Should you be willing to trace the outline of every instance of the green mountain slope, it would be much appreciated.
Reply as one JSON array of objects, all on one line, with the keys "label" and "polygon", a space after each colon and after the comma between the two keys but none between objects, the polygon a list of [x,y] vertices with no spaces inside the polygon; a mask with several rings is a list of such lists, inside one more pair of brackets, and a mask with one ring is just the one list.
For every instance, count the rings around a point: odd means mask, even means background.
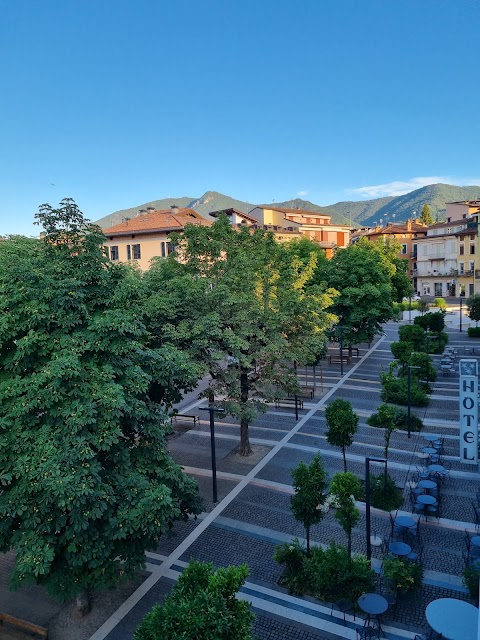
[{"label": "green mountain slope", "polygon": [[[276,202],[267,206],[286,208],[295,208],[325,213],[332,216],[332,222],[337,224],[368,225],[381,222],[401,222],[409,218],[419,217],[424,204],[429,203],[434,219],[444,220],[445,202],[480,199],[480,186],[471,186],[461,187],[444,184],[435,184],[426,186],[398,197],[386,197],[361,201],[346,201],[326,206],[320,206],[308,201],[298,198],[282,202]],[[238,200],[214,191],[209,191],[197,199],[185,197],[164,199],[148,202],[129,209],[119,210],[96,221],[104,229],[119,223],[126,217],[133,217],[142,209],[152,206],[158,209],[168,209],[175,204],[181,207],[190,207],[207,219],[211,219],[208,214],[212,211],[234,208],[246,213],[257,205]]]}]

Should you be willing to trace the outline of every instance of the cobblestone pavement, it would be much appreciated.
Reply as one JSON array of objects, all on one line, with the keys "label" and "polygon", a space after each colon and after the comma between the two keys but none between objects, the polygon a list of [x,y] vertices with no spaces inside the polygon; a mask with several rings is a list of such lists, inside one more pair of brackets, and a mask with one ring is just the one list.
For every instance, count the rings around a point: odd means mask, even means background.
[{"label": "cobblestone pavement", "polygon": [[[246,562],[250,568],[249,578],[256,614],[255,633],[262,639],[308,640],[355,637],[352,624],[343,632],[337,623],[333,633],[327,622],[303,624],[292,615],[273,613],[260,589],[267,585],[270,593],[285,594],[278,584],[281,571],[272,558],[275,544],[293,537],[303,538],[304,530],[293,518],[290,511],[291,471],[301,461],[309,462],[319,450],[330,475],[344,469],[340,451],[326,443],[325,405],[337,398],[348,399],[360,416],[359,430],[347,456],[348,469],[363,478],[365,456],[383,456],[383,430],[369,427],[364,420],[381,404],[379,373],[387,368],[391,360],[390,343],[398,338],[398,323],[388,323],[383,339],[377,339],[374,350],[362,361],[369,347],[361,345],[360,356],[345,367],[345,377],[340,379],[339,365],[323,364],[315,377],[319,390],[313,400],[305,400],[298,429],[292,408],[272,408],[251,426],[251,440],[265,458],[257,467],[235,454],[238,441],[238,424],[230,417],[216,421],[217,463],[220,485],[220,506],[215,509],[210,496],[210,454],[209,427],[204,419],[199,426],[170,441],[170,449],[175,459],[200,481],[202,494],[206,495],[211,521],[190,521],[176,527],[177,536],[161,542],[156,552],[182,563],[194,558],[211,561],[217,566]],[[441,597],[466,598],[460,578],[463,567],[464,528],[472,528],[471,498],[480,487],[480,478],[473,473],[477,469],[458,463],[458,374],[445,377],[441,375],[434,384],[429,407],[412,410],[425,421],[424,432],[442,435],[445,440],[445,458],[451,466],[450,475],[442,486],[442,519],[420,523],[420,533],[424,551],[424,568],[428,576],[445,575],[451,584],[429,577],[419,594],[400,601],[393,615],[385,617],[385,622],[398,630],[398,635],[388,637],[411,637],[406,630],[427,630],[424,609],[431,600]],[[420,452],[425,443],[421,434],[414,433],[409,440],[405,432],[395,432],[390,440],[389,471],[404,492],[403,510],[410,511],[409,491],[406,485],[412,474],[421,464]],[[93,635],[91,640],[125,640],[130,638],[134,624],[172,584],[163,576],[137,597],[132,608],[129,603],[112,624],[112,630]],[[320,525],[311,528],[314,542],[325,544],[332,540],[345,544],[345,534],[336,521],[333,512],[328,512]],[[389,515],[375,510],[371,513],[372,531],[388,539],[390,528]],[[353,533],[353,547],[355,552],[366,553],[364,511]],[[449,328],[450,345],[461,349],[469,342],[465,334]],[[298,370],[303,385],[313,386],[313,371]],[[381,560],[381,552],[375,547],[372,556]]]}]

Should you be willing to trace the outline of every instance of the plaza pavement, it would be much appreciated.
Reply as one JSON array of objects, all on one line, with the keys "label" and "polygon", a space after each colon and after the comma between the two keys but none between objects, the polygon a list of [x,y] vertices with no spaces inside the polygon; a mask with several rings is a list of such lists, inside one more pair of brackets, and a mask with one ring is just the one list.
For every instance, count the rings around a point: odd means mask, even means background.
[{"label": "plaza pavement", "polygon": [[[147,554],[149,576],[139,588],[90,639],[95,640],[129,640],[142,617],[167,593],[187,562],[192,558],[212,562],[217,566],[248,563],[251,575],[239,596],[252,602],[256,614],[255,633],[262,639],[308,640],[312,639],[355,638],[359,620],[332,616],[328,606],[308,598],[294,598],[278,585],[282,569],[272,560],[275,545],[297,537],[303,540],[304,530],[293,518],[290,511],[291,471],[302,460],[308,463],[319,450],[330,475],[343,469],[340,451],[326,443],[324,409],[335,397],[349,400],[360,417],[360,425],[353,444],[348,450],[348,468],[363,477],[365,456],[383,456],[383,430],[370,427],[364,421],[381,404],[379,374],[393,359],[388,345],[397,338],[399,323],[389,323],[370,349],[365,345],[340,378],[339,365],[323,365],[323,387],[311,402],[306,402],[296,423],[293,410],[272,408],[251,426],[250,433],[257,455],[242,460],[237,454],[239,425],[229,417],[216,421],[217,463],[219,483],[219,504],[211,504],[210,444],[207,421],[170,441],[172,456],[197,480],[207,501],[207,511],[198,519],[175,525],[176,535],[161,542],[157,549]],[[458,462],[458,377],[456,373],[447,377],[440,375],[433,387],[430,404],[426,409],[414,410],[425,422],[424,433],[441,434],[445,440],[445,458],[453,463],[450,476],[443,489],[442,519],[421,524],[425,575],[422,591],[414,597],[401,600],[394,616],[385,618],[384,627],[390,639],[413,638],[414,632],[428,629],[423,612],[430,601],[439,597],[467,598],[461,581],[464,528],[473,529],[471,499],[480,488],[480,477],[476,469]],[[422,435],[395,432],[390,440],[389,471],[399,486],[405,487],[410,475],[420,463],[419,452],[424,443]],[[319,525],[312,529],[312,540],[321,545],[333,540],[345,544],[345,535],[330,511]],[[366,553],[364,505],[358,504],[363,515],[353,534],[353,551]],[[387,539],[390,527],[388,514],[372,509],[372,530]],[[451,346],[461,349],[474,343],[451,322],[448,329]],[[181,409],[185,413],[198,413],[200,402],[194,401]],[[312,372],[300,371],[302,382],[313,386]],[[409,512],[408,488],[402,511]],[[376,567],[381,560],[375,556]]]}]

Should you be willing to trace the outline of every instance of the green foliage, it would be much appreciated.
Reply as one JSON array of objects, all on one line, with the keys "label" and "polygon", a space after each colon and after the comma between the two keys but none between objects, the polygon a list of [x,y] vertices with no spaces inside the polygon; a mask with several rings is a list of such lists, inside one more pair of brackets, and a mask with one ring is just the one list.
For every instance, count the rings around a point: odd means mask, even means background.
[{"label": "green foliage", "polygon": [[423,314],[428,311],[428,310],[430,306],[428,301],[426,300],[420,300],[418,304],[418,310]]},{"label": "green foliage", "polygon": [[469,327],[468,330],[468,337],[480,337],[480,327]]},{"label": "green foliage", "polygon": [[470,319],[475,321],[477,324],[480,319],[480,294],[476,294],[467,299],[466,303],[467,307],[467,315]]},{"label": "green foliage", "polygon": [[429,204],[425,203],[423,206],[420,217],[420,221],[424,224],[428,226],[433,224],[433,218]]},{"label": "green foliage", "polygon": [[414,349],[412,344],[413,343],[401,340],[398,342],[392,342],[390,346],[391,351],[398,364],[401,368],[402,375],[403,375],[409,362],[410,362],[410,358]]},{"label": "green foliage", "polygon": [[426,313],[421,316],[417,316],[414,320],[414,324],[421,326],[423,330],[429,330],[436,333],[442,332],[445,326],[445,314],[440,311],[436,312],[432,312]]},{"label": "green foliage", "polygon": [[[391,371],[387,372],[381,372],[380,377],[381,383],[383,388],[381,394],[382,401],[394,404],[408,405],[408,385],[406,377],[396,378]],[[427,394],[425,390],[425,386],[420,383],[412,376],[411,383],[411,406],[427,406],[429,401]]]},{"label": "green foliage", "polygon": [[399,509],[403,503],[403,494],[401,490],[396,487],[394,479],[389,475],[382,474],[378,476],[370,476],[370,500],[372,505],[377,508],[388,512]]},{"label": "green foliage", "polygon": [[335,513],[335,517],[347,535],[348,539],[348,550],[349,558],[351,555],[351,541],[352,529],[358,522],[360,518],[360,512],[355,505],[355,501],[361,498],[363,494],[361,483],[357,476],[351,473],[345,472],[343,473],[336,473],[331,480],[330,491],[336,496],[337,506]]},{"label": "green foliage", "polygon": [[353,410],[351,403],[342,399],[336,399],[328,405],[325,412],[328,429],[326,433],[327,442],[331,445],[341,447],[342,450],[345,472],[347,468],[346,457],[346,448],[352,444],[354,435],[357,431],[359,417]]},{"label": "green foliage", "polygon": [[364,239],[344,249],[337,250],[329,263],[329,284],[341,293],[335,300],[333,310],[340,320],[340,324],[344,327],[344,345],[348,346],[362,342],[371,342],[376,335],[382,332],[382,324],[391,318],[393,295],[392,278],[396,272],[396,267],[389,259],[376,248],[376,244]]},{"label": "green foliage", "polygon": [[236,599],[236,594],[242,586],[248,574],[248,569],[246,565],[214,569],[212,564],[193,561],[184,570],[170,594],[166,596],[162,604],[158,604],[146,615],[133,636],[133,640],[252,640],[252,624],[254,617],[249,603]]},{"label": "green foliage", "polygon": [[421,585],[423,577],[423,568],[421,564],[417,562],[411,562],[406,559],[393,556],[386,556],[383,561],[383,572],[386,577],[394,581],[398,591],[403,594],[417,590]]},{"label": "green foliage", "polygon": [[445,299],[441,297],[435,297],[433,305],[443,310],[444,310],[448,307],[447,306]]},{"label": "green foliage", "polygon": [[411,378],[416,378],[420,380],[427,380],[433,383],[436,379],[436,369],[429,354],[421,352],[413,352],[410,357],[409,361],[409,365],[419,367],[418,369],[411,369]]},{"label": "green foliage", "polygon": [[[146,305],[148,321],[155,338],[154,344],[171,344],[188,352],[194,361],[202,364],[204,372],[211,375],[211,384],[205,393],[223,397],[225,411],[240,420],[241,454],[246,455],[251,452],[247,427],[259,413],[266,410],[268,402],[298,389],[298,382],[290,364],[310,362],[325,348],[325,332],[337,318],[327,311],[337,292],[311,282],[316,270],[318,255],[313,252],[303,257],[289,254],[285,246],[276,242],[272,234],[261,229],[233,229],[226,216],[221,216],[211,227],[187,225],[185,232],[175,238],[179,260],[174,255],[155,261],[145,278],[150,295]],[[224,367],[225,361],[235,362],[235,366]]]},{"label": "green foliage", "polygon": [[[0,552],[15,550],[16,560],[11,586],[33,581],[45,586],[52,595],[65,600],[89,590],[98,590],[115,585],[122,573],[126,578],[145,565],[145,550],[155,546],[160,536],[170,530],[174,520],[202,511],[195,484],[171,458],[166,448],[167,408],[185,390],[192,389],[198,377],[194,365],[172,346],[153,349],[141,317],[143,289],[139,273],[125,266],[111,264],[103,252],[104,237],[98,227],[87,223],[72,199],[62,201],[58,210],[43,204],[37,217],[47,231],[43,241],[15,238],[0,243],[0,465],[3,486],[0,495]],[[154,387],[162,400],[155,400]]]},{"label": "green foliage", "polygon": [[[395,426],[395,429],[406,430],[408,426],[408,415],[406,410],[391,405],[381,404],[377,413],[373,414],[367,418],[366,423],[374,427],[385,428],[385,421],[391,419],[385,415],[385,410],[381,411],[379,410],[383,407],[388,407],[395,413],[393,418]],[[423,427],[423,422],[418,416],[411,414],[412,431],[420,431]]]},{"label": "green foliage", "polygon": [[397,420],[398,410],[396,407],[386,404],[381,404],[378,408],[377,413],[371,416],[366,420],[368,425],[384,428],[385,448],[385,458],[388,459],[388,453],[391,436],[397,428]]},{"label": "green foliage", "polygon": [[309,595],[325,601],[331,601],[345,598],[355,602],[362,593],[371,591],[374,587],[376,574],[372,570],[367,559],[363,556],[355,555],[350,559],[346,548],[332,542],[326,549],[316,546],[311,549],[311,555],[307,556],[304,548],[300,546],[297,540],[276,547],[274,557],[277,563],[285,565],[285,569],[282,579],[282,584],[289,589],[290,593],[301,595]]},{"label": "green foliage", "polygon": [[468,590],[471,598],[475,603],[477,607],[479,603],[479,591],[480,569],[472,565],[468,565],[463,572],[463,583]]},{"label": "green foliage", "polygon": [[425,347],[425,337],[423,329],[419,326],[415,324],[408,324],[400,327],[399,330],[399,337],[401,342],[406,342],[411,343],[414,351],[423,351]]},{"label": "green foliage", "polygon": [[302,462],[291,472],[293,482],[294,494],[291,498],[291,507],[295,519],[303,524],[306,530],[307,542],[307,553],[309,552],[310,546],[310,527],[320,522],[324,514],[321,508],[325,501],[327,496],[328,481],[326,472],[319,454],[317,453],[309,465]]}]

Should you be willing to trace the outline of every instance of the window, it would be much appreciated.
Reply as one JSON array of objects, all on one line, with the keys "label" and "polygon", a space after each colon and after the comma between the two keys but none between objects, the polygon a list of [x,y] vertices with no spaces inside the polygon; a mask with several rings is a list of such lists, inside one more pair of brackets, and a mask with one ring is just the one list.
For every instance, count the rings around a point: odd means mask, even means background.
[{"label": "window", "polygon": [[469,295],[471,298],[474,294],[474,285],[473,283],[469,283]]},{"label": "window", "polygon": [[413,257],[416,257],[417,255],[417,246],[418,246],[417,244],[413,244],[413,248],[412,246],[413,252]]},{"label": "window", "polygon": [[438,297],[442,296],[442,283],[434,283],[434,295]]},{"label": "window", "polygon": [[469,236],[471,241],[474,241],[475,239],[475,234],[470,234],[470,236]]},{"label": "window", "polygon": [[133,259],[136,260],[140,259],[141,257],[140,244],[134,244],[133,246],[132,244]]},{"label": "window", "polygon": [[465,253],[465,248],[463,244],[460,244],[459,247],[459,253],[460,255],[464,255]]},{"label": "window", "polygon": [[407,244],[403,243],[405,244],[402,244],[402,246],[401,251],[402,255],[406,255],[407,253]]},{"label": "window", "polygon": [[474,255],[475,253],[475,244],[470,244],[470,255]]},{"label": "window", "polygon": [[131,245],[127,245],[127,260],[131,260]]},{"label": "window", "polygon": [[462,243],[465,239],[465,236],[464,235],[460,235],[460,240]]},{"label": "window", "polygon": [[117,260],[119,260],[119,253],[118,246],[111,246],[110,249],[110,258],[112,261]]},{"label": "window", "polygon": [[472,273],[475,269],[475,263],[474,261],[470,261],[469,264],[469,269]]},{"label": "window", "polygon": [[160,244],[161,250],[161,257],[166,257],[166,244],[165,242],[161,242]]},{"label": "window", "polygon": [[464,262],[460,262],[459,265],[459,275],[464,275],[465,271],[465,264]]}]

